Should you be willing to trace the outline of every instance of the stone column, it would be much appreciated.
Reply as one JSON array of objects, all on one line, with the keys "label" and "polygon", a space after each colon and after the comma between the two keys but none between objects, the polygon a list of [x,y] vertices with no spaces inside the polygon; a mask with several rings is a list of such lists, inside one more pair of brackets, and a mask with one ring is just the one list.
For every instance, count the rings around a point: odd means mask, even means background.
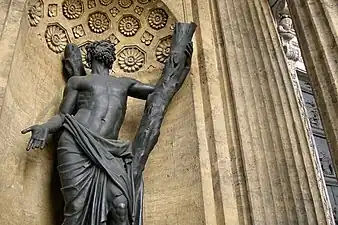
[{"label": "stone column", "polygon": [[312,1],[294,0],[287,0],[290,11],[293,18],[295,28],[299,41],[307,71],[310,77],[320,111],[324,122],[324,126],[335,161],[335,164],[338,165],[338,93],[338,2],[335,0],[326,0],[322,1],[316,0]]},{"label": "stone column", "polygon": [[15,46],[17,39],[21,20],[24,9],[25,0],[14,0],[16,1],[8,0],[1,0],[0,3],[0,47],[1,45],[0,58],[0,110],[1,110],[6,87],[14,52]]},{"label": "stone column", "polygon": [[203,0],[198,0],[192,7],[195,11],[191,14],[201,28],[196,36],[198,48],[198,68],[193,68],[196,116],[198,121],[197,128],[200,140],[202,178],[203,192],[210,197],[204,199],[206,211],[215,216],[206,216],[207,224],[333,224],[331,213],[323,185],[323,179],[315,159],[316,155],[311,148],[303,118],[307,115],[298,108],[297,99],[287,65],[267,1],[263,0],[222,0],[210,0],[208,4]]}]

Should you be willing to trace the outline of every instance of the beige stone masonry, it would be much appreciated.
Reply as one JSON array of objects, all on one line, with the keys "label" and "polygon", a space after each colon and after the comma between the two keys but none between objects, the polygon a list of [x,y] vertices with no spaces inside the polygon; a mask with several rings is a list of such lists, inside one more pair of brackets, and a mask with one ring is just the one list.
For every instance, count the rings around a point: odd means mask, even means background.
[{"label": "beige stone masonry", "polygon": [[309,1],[295,0],[287,0],[288,4],[298,38],[307,71],[310,77],[322,118],[331,149],[333,153],[336,165],[338,165],[338,2],[335,0],[326,0],[322,1],[316,0]]},{"label": "beige stone masonry", "polygon": [[[8,78],[0,119],[0,168],[0,224],[16,225],[21,224],[45,225],[50,224],[61,225],[62,200],[56,167],[55,147],[52,142],[42,151],[37,150],[28,153],[24,150],[29,136],[19,134],[23,128],[36,123],[42,123],[56,113],[65,84],[62,75],[61,54],[56,54],[49,49],[45,37],[47,24],[54,23],[56,18],[46,16],[48,8],[44,7],[44,16],[37,26],[31,26],[27,16],[28,9],[22,6],[21,10],[25,12],[21,18],[21,24],[11,23],[7,25],[21,25],[15,29],[19,37],[12,40],[15,44],[7,74]],[[147,166],[144,179],[146,184],[144,210],[145,224],[172,224],[201,225],[205,224],[203,209],[203,203],[200,173],[199,149],[197,144],[191,78],[188,78],[181,90],[176,96],[169,109],[161,130],[162,134]],[[155,61],[155,51],[160,40],[170,29],[173,19],[169,18],[166,29],[162,29],[160,34],[156,35],[150,49],[147,54],[153,58],[152,66],[143,67],[139,73],[128,73],[133,77],[147,83],[155,83],[161,73],[161,63]],[[136,101],[131,99],[128,103],[128,110],[121,134],[121,139],[132,139],[139,123],[144,107],[144,101]],[[95,39],[104,39],[114,31],[108,31],[101,35],[96,36],[88,27],[88,8],[86,4],[86,16],[81,16],[82,20],[68,21],[62,14],[58,14],[59,23],[69,29],[80,22],[87,26],[86,35]],[[136,44],[143,48],[148,48],[139,38],[143,35],[139,30],[137,38],[121,38],[122,34],[115,32],[119,37],[121,42],[118,53],[125,44]],[[150,1],[141,18],[143,22],[141,28],[148,26],[147,18],[150,8],[166,7],[161,1]],[[132,11],[133,16],[140,18],[134,10],[136,6],[144,6],[134,1],[133,8],[123,9],[124,14],[127,10]],[[91,9],[91,13],[101,9],[109,12],[110,7],[104,7],[97,1],[97,9]],[[171,4],[178,16],[183,16],[182,7],[175,7]],[[79,42],[72,36],[78,45],[85,41],[86,36]],[[45,0],[45,6],[57,2]],[[147,28],[147,30],[155,32],[155,29]],[[115,6],[120,3],[114,1]],[[115,30],[115,23],[111,28]],[[6,25],[5,29],[12,29]],[[114,23],[119,19],[113,19]],[[134,41],[133,43],[122,43]]]},{"label": "beige stone masonry", "polygon": [[18,34],[21,20],[24,8],[25,0],[0,0],[0,44],[1,48],[0,55],[0,109],[1,110],[6,87],[9,74],[14,52]]},{"label": "beige stone masonry", "polygon": [[3,30],[7,14],[10,2],[10,0],[2,0],[0,3],[0,37],[2,34]]},{"label": "beige stone masonry", "polygon": [[[205,53],[211,53],[213,45],[219,48],[215,60],[205,56],[205,69],[210,101],[212,118],[218,117],[213,124],[214,139],[221,136],[223,141],[211,140],[214,144],[228,145],[215,154],[216,159],[213,166],[217,173],[223,174],[230,156],[234,156],[231,161],[233,175],[238,175],[242,164],[244,171],[245,182],[234,183],[235,187],[231,188],[231,179],[228,184],[222,179],[229,178],[224,176],[219,181],[214,178],[214,183],[222,182],[227,189],[222,189],[220,195],[229,197],[229,193],[236,194],[237,200],[238,212],[237,220],[227,221],[229,216],[233,216],[234,211],[229,211],[228,198],[224,198],[222,205],[219,201],[215,206],[223,207],[224,216],[218,216],[217,224],[331,224],[331,213],[326,211],[325,197],[317,182],[317,170],[313,161],[313,153],[309,146],[306,133],[290,77],[287,66],[267,1],[257,1],[248,0],[234,1],[227,1],[211,1],[214,12],[212,16],[213,32],[217,34],[213,42],[204,49]],[[211,30],[201,27],[201,36],[209,34]],[[208,67],[217,66],[218,74],[212,74]],[[220,134],[217,129],[225,125],[227,130]],[[250,216],[246,215],[246,209],[250,209]],[[202,41],[203,45],[208,42]],[[220,120],[223,116],[225,121]],[[219,166],[223,164],[224,168]]]},{"label": "beige stone masonry", "polygon": [[187,12],[187,20],[194,20],[198,25],[198,29],[196,33],[194,63],[192,69],[195,114],[199,144],[199,149],[201,172],[201,181],[203,193],[203,200],[205,216],[205,224],[216,225],[227,224],[231,225],[244,224],[249,224],[250,211],[245,188],[244,173],[241,161],[241,155],[236,127],[236,121],[233,109],[233,100],[231,96],[231,89],[226,84],[222,75],[223,65],[220,61],[221,53],[224,49],[224,45],[218,42],[216,36],[220,34],[217,24],[221,23],[217,17],[218,13],[215,9],[215,1],[203,1],[205,0],[192,1],[186,0],[191,4],[186,4]]}]

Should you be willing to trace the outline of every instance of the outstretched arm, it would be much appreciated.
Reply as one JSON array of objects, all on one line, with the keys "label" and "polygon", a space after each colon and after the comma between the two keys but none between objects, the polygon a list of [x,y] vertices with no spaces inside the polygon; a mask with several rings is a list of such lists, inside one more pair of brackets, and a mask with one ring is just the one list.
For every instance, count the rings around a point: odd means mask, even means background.
[{"label": "outstretched arm", "polygon": [[133,79],[131,79],[133,83],[129,88],[128,91],[128,96],[129,96],[140,99],[147,100],[148,95],[152,93],[154,91],[155,87],[155,86],[149,84],[145,84]]},{"label": "outstretched arm", "polygon": [[73,112],[75,108],[78,91],[77,91],[76,87],[78,83],[77,79],[75,77],[70,79],[67,83],[62,101],[60,105],[59,112],[53,117],[44,124],[42,125],[47,128],[48,128],[50,133],[53,133],[57,131],[62,127],[64,120],[65,115],[73,113]]},{"label": "outstretched arm", "polygon": [[28,143],[26,150],[28,151],[35,148],[44,148],[48,134],[53,133],[59,130],[62,126],[65,118],[65,114],[69,113],[69,114],[73,112],[75,105],[77,96],[76,83],[75,79],[69,79],[66,87],[64,92],[64,96],[61,104],[59,112],[44,124],[40,125],[34,125],[23,130],[20,132],[23,134],[30,132],[32,132],[32,135]]}]

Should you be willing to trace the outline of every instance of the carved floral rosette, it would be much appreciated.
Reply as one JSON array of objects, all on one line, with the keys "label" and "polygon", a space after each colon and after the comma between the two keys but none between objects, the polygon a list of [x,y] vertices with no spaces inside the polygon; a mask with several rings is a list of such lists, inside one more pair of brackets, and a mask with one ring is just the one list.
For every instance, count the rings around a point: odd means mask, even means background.
[{"label": "carved floral rosette", "polygon": [[112,34],[105,40],[108,40],[113,44],[115,45],[116,48],[116,44],[117,46],[120,42],[120,40],[114,35],[116,34]]},{"label": "carved floral rosette", "polygon": [[[44,11],[44,0],[28,0],[28,19],[32,27],[37,30],[42,29],[40,32],[45,33],[46,47],[54,53],[61,53],[67,42],[75,43],[81,47],[82,56],[85,63],[84,45],[95,40],[110,40],[115,46],[117,54],[117,59],[113,66],[113,71],[117,73],[125,72],[132,73],[150,68],[162,68],[170,50],[171,40],[169,37],[172,33],[172,28],[176,20],[164,3],[159,0],[60,0],[60,2],[48,2]],[[43,19],[49,19],[40,24],[48,24],[40,28],[36,25]]]},{"label": "carved floral rosette", "polygon": [[73,34],[75,38],[79,38],[85,35],[85,33],[84,29],[82,25],[78,25],[72,28]]},{"label": "carved floral rosette", "polygon": [[110,5],[113,1],[114,0],[99,0],[102,5],[106,6]]},{"label": "carved floral rosette", "polygon": [[58,24],[50,24],[52,25],[48,25],[46,30],[45,32],[45,36],[47,44],[47,45],[52,51],[56,53],[60,53],[64,51],[64,49],[69,42],[69,38],[67,36],[66,30]]},{"label": "carved floral rosette", "polygon": [[124,49],[119,53],[118,58],[118,63],[120,67],[124,72],[128,72],[129,73],[138,71],[144,65],[145,59],[145,55],[139,48],[135,46],[131,46]]},{"label": "carved floral rosette", "polygon": [[102,33],[108,29],[109,27],[110,21],[107,15],[108,14],[106,14],[102,12],[95,12],[90,15],[88,21],[88,25],[92,32],[98,33]]},{"label": "carved floral rosette", "polygon": [[87,52],[86,47],[92,42],[88,41],[86,42],[79,45],[79,46],[81,53],[83,65],[87,68],[90,68],[88,64],[86,59],[87,55]]},{"label": "carved floral rosette", "polygon": [[43,15],[43,2],[40,0],[32,0],[28,2],[28,20],[31,26],[37,26],[37,25],[40,21]]},{"label": "carved floral rosette", "polygon": [[118,0],[118,3],[120,7],[124,8],[128,8],[133,4],[133,0]]},{"label": "carved floral rosette", "polygon": [[119,31],[125,36],[133,36],[136,34],[140,27],[140,22],[135,17],[131,15],[127,15],[122,18],[119,23]]},{"label": "carved floral rosette", "polygon": [[144,9],[145,8],[139,7],[141,6],[136,6],[134,10],[135,13],[139,15],[141,15]]},{"label": "carved floral rosette", "polygon": [[62,3],[63,15],[68,19],[76,19],[80,17],[83,13],[84,9],[83,8],[83,4],[81,0],[66,0]]},{"label": "carved floral rosette", "polygon": [[146,31],[145,31],[141,38],[141,42],[148,46],[151,44],[154,37],[150,32]]},{"label": "carved floral rosette", "polygon": [[115,17],[119,14],[120,10],[116,7],[114,7],[110,9],[110,14],[114,17]]},{"label": "carved floral rosette", "polygon": [[96,3],[95,0],[87,0],[87,5],[88,9],[91,9],[96,7]]},{"label": "carved floral rosette", "polygon": [[168,15],[165,10],[164,10],[160,8],[158,8],[151,10],[151,11],[148,18],[148,22],[150,26],[151,27],[156,30],[158,30],[163,28],[166,26],[168,18]]},{"label": "carved floral rosette", "polygon": [[171,48],[172,35],[167,37],[161,40],[157,47],[156,52],[156,57],[157,61],[162,62],[160,63],[165,63],[166,60],[169,55]]}]

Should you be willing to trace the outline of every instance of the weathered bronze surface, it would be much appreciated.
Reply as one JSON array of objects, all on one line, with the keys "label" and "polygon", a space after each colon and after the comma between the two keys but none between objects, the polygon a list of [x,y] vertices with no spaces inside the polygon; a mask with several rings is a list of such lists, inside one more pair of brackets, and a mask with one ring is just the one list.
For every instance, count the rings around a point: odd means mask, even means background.
[{"label": "weathered bronze surface", "polygon": [[[97,41],[87,45],[87,62],[91,69],[91,73],[87,75],[82,62],[80,49],[75,44],[67,44],[65,51],[65,56],[63,61],[65,77],[68,79],[59,113],[42,125],[35,125],[23,130],[23,134],[31,132],[32,134],[26,149],[44,148],[48,135],[61,131],[61,135],[57,146],[58,166],[65,203],[63,225],[74,225],[78,224],[95,225],[121,225],[142,224],[142,204],[143,186],[142,173],[149,155],[158,140],[161,125],[167,108],[173,97],[183,83],[190,70],[191,57],[193,50],[191,40],[197,25],[190,23],[177,23],[175,27],[170,54],[166,62],[162,76],[155,86],[144,84],[132,78],[111,76],[109,72],[115,60],[115,47],[110,41]],[[126,111],[127,96],[147,100],[145,110],[135,138],[132,142],[118,140],[119,133]]]}]

